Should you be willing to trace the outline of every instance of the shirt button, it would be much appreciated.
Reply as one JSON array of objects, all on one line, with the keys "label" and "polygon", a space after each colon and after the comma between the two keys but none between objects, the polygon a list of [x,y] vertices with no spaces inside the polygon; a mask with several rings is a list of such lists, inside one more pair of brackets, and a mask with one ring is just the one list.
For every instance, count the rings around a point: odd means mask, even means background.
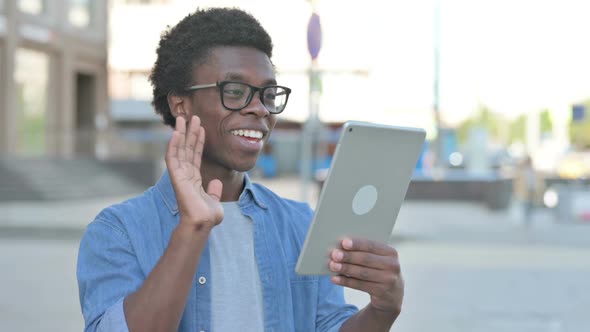
[{"label": "shirt button", "polygon": [[201,284],[202,285],[206,283],[206,278],[204,277],[199,277],[198,281],[200,285]]}]

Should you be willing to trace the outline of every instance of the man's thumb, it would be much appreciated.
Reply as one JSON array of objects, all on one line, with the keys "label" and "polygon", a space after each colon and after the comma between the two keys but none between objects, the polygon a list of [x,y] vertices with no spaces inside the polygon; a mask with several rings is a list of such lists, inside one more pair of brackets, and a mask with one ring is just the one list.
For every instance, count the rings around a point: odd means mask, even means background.
[{"label": "man's thumb", "polygon": [[213,179],[215,180],[210,181],[207,188],[207,194],[217,201],[220,201],[222,193],[223,185],[221,181],[217,179]]}]

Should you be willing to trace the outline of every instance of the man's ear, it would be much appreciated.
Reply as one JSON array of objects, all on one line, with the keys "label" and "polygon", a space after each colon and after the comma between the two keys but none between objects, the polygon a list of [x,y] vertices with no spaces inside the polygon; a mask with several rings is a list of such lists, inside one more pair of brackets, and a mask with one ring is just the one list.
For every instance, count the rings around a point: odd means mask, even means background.
[{"label": "man's ear", "polygon": [[177,95],[170,91],[167,96],[168,103],[171,113],[175,118],[181,116],[185,118],[188,122],[191,116],[191,110],[190,99],[186,96]]}]

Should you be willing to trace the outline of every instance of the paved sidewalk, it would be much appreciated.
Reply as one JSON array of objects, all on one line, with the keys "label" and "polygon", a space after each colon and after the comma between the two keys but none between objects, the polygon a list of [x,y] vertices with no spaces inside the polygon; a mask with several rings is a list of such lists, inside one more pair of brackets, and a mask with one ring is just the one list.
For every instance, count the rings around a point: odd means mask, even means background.
[{"label": "paved sidewalk", "polygon": [[110,205],[124,200],[133,196],[133,194],[128,196],[119,196],[104,198],[62,201],[40,201],[4,202],[0,203],[0,228],[26,228],[28,229],[37,227],[44,229],[52,228],[61,229],[83,229],[101,210]]},{"label": "paved sidewalk", "polygon": [[[509,211],[493,212],[478,204],[455,202],[429,202],[407,201],[401,209],[390,243],[399,250],[406,287],[403,313],[392,330],[406,332],[436,331],[449,332],[574,332],[590,331],[590,319],[587,314],[590,304],[590,224],[557,224],[549,211],[539,210],[531,227],[526,227],[516,220]],[[0,281],[0,331],[59,331],[80,331],[82,324],[77,297],[75,266],[79,238],[86,226],[100,210],[130,196],[119,196],[101,199],[42,202],[0,203],[0,253],[0,266],[4,266]],[[302,197],[296,177],[261,181],[283,196],[296,199]],[[345,295],[349,302],[361,307],[370,301],[366,294],[347,289]],[[318,188],[311,186],[310,203],[314,207]]]}]

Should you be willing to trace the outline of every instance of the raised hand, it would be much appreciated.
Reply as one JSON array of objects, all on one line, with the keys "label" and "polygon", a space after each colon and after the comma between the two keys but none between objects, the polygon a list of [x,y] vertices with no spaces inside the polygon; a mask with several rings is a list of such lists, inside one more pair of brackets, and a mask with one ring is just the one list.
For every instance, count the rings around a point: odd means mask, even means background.
[{"label": "raised hand", "polygon": [[342,249],[334,249],[331,253],[329,266],[332,271],[339,274],[332,277],[332,281],[337,284],[366,292],[370,295],[371,300],[370,305],[379,311],[397,315],[401,310],[404,291],[404,283],[401,274],[397,251],[393,248],[385,244],[360,238],[344,239],[341,243]]},{"label": "raised hand", "polygon": [[176,126],[168,145],[165,159],[175,193],[181,216],[181,223],[188,223],[195,226],[198,231],[203,228],[210,229],[221,222],[223,218],[223,209],[220,202],[222,191],[222,182],[217,179],[210,181],[205,192],[200,169],[205,138],[204,128],[200,126],[200,118],[196,115],[190,121],[188,131],[185,119],[180,115],[176,120]]}]

